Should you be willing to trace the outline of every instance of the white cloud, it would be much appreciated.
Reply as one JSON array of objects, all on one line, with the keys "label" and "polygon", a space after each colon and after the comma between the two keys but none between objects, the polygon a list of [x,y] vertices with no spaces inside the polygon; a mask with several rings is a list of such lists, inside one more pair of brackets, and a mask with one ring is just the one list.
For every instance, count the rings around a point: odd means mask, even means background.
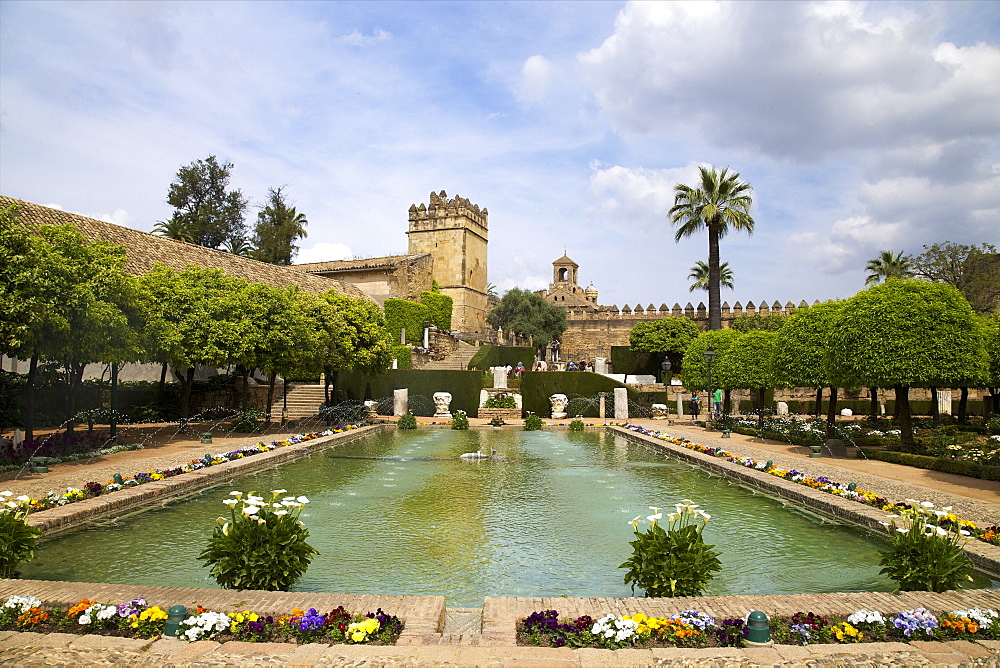
[{"label": "white cloud", "polygon": [[363,34],[359,30],[355,29],[349,33],[341,37],[339,41],[351,46],[368,46],[388,41],[392,38],[391,33],[381,29],[375,29],[368,35]]},{"label": "white cloud", "polygon": [[544,57],[539,55],[533,55],[524,62],[521,73],[521,79],[518,96],[522,102],[529,105],[544,99],[549,92],[556,71],[554,65]]},{"label": "white cloud", "polygon": [[295,264],[301,264],[351,259],[353,255],[350,247],[342,243],[336,242],[320,242],[311,246],[305,247],[301,247],[294,260]]},{"label": "white cloud", "polygon": [[126,227],[135,227],[135,221],[129,213],[123,209],[116,209],[113,213],[89,214],[82,214],[106,222]]}]

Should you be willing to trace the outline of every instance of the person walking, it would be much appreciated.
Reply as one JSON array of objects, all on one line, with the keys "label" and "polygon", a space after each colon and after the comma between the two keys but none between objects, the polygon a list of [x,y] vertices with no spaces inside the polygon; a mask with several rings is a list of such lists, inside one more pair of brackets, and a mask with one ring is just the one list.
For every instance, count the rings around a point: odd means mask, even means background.
[{"label": "person walking", "polygon": [[691,413],[694,421],[697,421],[699,416],[700,410],[700,402],[697,393],[693,393],[691,399],[689,403]]},{"label": "person walking", "polygon": [[717,419],[722,416],[723,392],[720,388],[715,388],[712,399],[713,403],[714,417]]}]

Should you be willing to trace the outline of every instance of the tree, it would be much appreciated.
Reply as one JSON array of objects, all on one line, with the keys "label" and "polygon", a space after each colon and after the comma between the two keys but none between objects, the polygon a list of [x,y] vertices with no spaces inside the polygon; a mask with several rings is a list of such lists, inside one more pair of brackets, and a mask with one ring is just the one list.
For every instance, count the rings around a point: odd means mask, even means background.
[{"label": "tree", "polygon": [[630,348],[634,351],[657,353],[663,353],[671,362],[676,373],[682,369],[680,363],[686,349],[700,334],[698,326],[688,318],[680,317],[673,317],[663,319],[638,322],[631,331],[629,336]]},{"label": "tree", "polygon": [[749,212],[752,202],[750,185],[739,180],[739,173],[729,174],[727,167],[720,172],[703,165],[700,169],[701,179],[700,189],[683,184],[676,184],[674,205],[668,213],[672,223],[679,226],[675,234],[675,241],[695,234],[703,228],[707,228],[709,240],[708,275],[709,311],[709,330],[721,330],[721,274],[719,252],[719,242],[730,229],[752,233],[755,223]]},{"label": "tree", "polygon": [[232,237],[223,242],[220,248],[226,252],[243,257],[250,257],[254,254],[254,249],[248,241],[241,235],[236,237]]},{"label": "tree", "polygon": [[369,374],[382,373],[388,368],[392,357],[392,346],[382,310],[375,304],[365,300],[350,297],[330,291],[321,296],[327,307],[321,310],[317,318],[325,332],[317,357],[325,371],[326,383],[325,390],[327,402],[332,402],[336,396],[338,375],[339,370],[356,370]]},{"label": "tree", "polygon": [[762,418],[766,391],[779,384],[775,368],[775,356],[777,351],[779,336],[776,332],[755,330],[738,336],[718,357],[715,366],[717,385],[731,389],[738,388],[751,389],[754,400],[754,407]]},{"label": "tree", "polygon": [[913,431],[909,402],[909,387],[914,386],[959,386],[973,379],[986,379],[989,368],[989,358],[985,346],[984,335],[967,300],[952,286],[915,280],[891,280],[860,292],[846,302],[832,324],[827,343],[827,361],[834,384],[894,388],[901,427],[901,445],[906,452],[914,449]]},{"label": "tree", "polygon": [[14,350],[22,346],[34,322],[40,318],[39,307],[36,294],[37,281],[42,271],[41,258],[33,245],[31,232],[19,222],[17,208],[13,206],[0,211],[0,354],[12,354]]},{"label": "tree", "polygon": [[986,242],[978,245],[963,245],[946,241],[942,244],[924,245],[924,252],[912,259],[912,267],[915,274],[930,281],[947,283],[957,288],[970,303],[976,312],[985,313],[995,309],[1000,298],[1000,257],[995,246]]},{"label": "tree", "polygon": [[[695,279],[693,283],[689,286],[689,293],[698,290],[708,290],[709,282],[709,267],[707,263],[699,260],[695,266],[691,267],[691,272],[688,276],[689,279]],[[720,286],[734,290],[733,273],[727,262],[720,264]]]},{"label": "tree", "polygon": [[252,258],[278,265],[290,265],[299,248],[295,242],[307,236],[305,228],[308,224],[305,214],[297,212],[294,206],[290,206],[286,200],[281,188],[270,188],[267,202],[259,211],[252,241],[254,248]]},{"label": "tree", "polygon": [[517,288],[513,288],[505,293],[498,304],[487,316],[488,323],[495,328],[501,327],[508,332],[513,332],[532,337],[536,348],[543,348],[551,341],[560,337],[567,327],[565,311],[554,304],[549,304],[540,296],[530,291]]},{"label": "tree", "polygon": [[[739,337],[744,336],[740,332],[730,329],[720,329],[701,333],[687,348],[682,359],[683,375],[683,383],[686,388],[693,390],[709,390],[709,365],[704,355],[710,346],[714,350],[717,361]],[[731,412],[730,386],[717,376],[717,362],[713,362],[711,378],[713,388],[722,388],[725,393],[723,412],[727,414]]]},{"label": "tree", "polygon": [[167,202],[176,208],[170,221],[163,223],[164,229],[181,230],[185,231],[190,241],[199,245],[215,249],[227,240],[244,236],[244,215],[248,202],[239,190],[227,190],[233,163],[218,163],[214,155],[202,160],[198,160],[178,170],[175,181],[170,185]]},{"label": "tree", "polygon": [[870,273],[866,278],[865,285],[878,284],[882,280],[910,278],[913,274],[910,258],[901,252],[881,251],[877,257],[868,261],[865,270]]},{"label": "tree", "polygon": [[786,317],[779,333],[779,342],[775,356],[775,368],[778,384],[790,387],[808,387],[817,389],[816,404],[816,416],[820,416],[823,388],[830,387],[830,401],[827,419],[829,435],[835,426],[837,388],[831,379],[826,358],[826,341],[833,322],[844,303],[837,301],[831,301],[799,309]]},{"label": "tree", "polygon": [[176,216],[164,221],[158,221],[153,228],[153,233],[157,235],[181,241],[191,242],[192,240],[187,220]]}]

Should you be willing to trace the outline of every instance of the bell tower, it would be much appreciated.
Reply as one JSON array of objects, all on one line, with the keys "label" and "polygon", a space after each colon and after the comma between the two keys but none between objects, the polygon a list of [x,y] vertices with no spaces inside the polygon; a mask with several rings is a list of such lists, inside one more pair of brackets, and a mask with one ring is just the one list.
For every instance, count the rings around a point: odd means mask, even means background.
[{"label": "bell tower", "polygon": [[443,293],[453,298],[452,329],[465,332],[484,332],[486,327],[487,286],[488,210],[457,195],[451,199],[443,190],[438,193],[430,192],[429,204],[411,205],[409,211],[408,246],[410,255],[428,253],[434,258],[433,277]]}]

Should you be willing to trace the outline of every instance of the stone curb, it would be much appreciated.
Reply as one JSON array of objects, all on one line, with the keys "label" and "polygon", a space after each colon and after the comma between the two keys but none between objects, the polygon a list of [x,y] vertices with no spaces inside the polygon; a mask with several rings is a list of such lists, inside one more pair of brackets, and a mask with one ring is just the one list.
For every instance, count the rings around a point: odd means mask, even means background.
[{"label": "stone curb", "polygon": [[[672,456],[689,461],[708,471],[769,495],[792,501],[809,510],[878,535],[884,535],[884,528],[881,524],[885,519],[886,513],[882,510],[815,489],[716,457],[621,427],[612,426],[607,428],[632,440],[637,441]],[[971,539],[965,546],[964,550],[974,565],[996,578],[1000,578],[1000,547]]]}]

